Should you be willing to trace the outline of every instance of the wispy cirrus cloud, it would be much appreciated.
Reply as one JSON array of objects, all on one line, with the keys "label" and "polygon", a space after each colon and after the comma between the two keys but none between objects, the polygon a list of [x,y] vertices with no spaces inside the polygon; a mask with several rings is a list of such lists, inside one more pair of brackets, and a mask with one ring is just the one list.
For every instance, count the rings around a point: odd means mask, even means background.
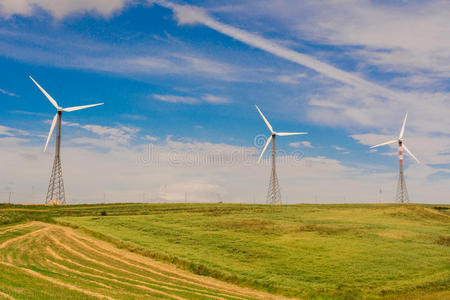
[{"label": "wispy cirrus cloud", "polygon": [[170,95],[165,95],[153,94],[152,97],[160,101],[174,103],[193,104],[197,104],[201,102],[197,99],[193,97],[186,96]]},{"label": "wispy cirrus cloud", "polygon": [[226,104],[231,102],[230,98],[218,96],[210,94],[209,94],[202,96],[202,99],[206,102],[214,104]]},{"label": "wispy cirrus cloud", "polygon": [[286,74],[280,75],[275,78],[278,82],[289,84],[298,84],[302,82],[302,78],[303,79],[307,77],[307,75],[303,73],[298,73],[296,74],[289,74],[291,75]]},{"label": "wispy cirrus cloud", "polygon": [[299,148],[303,146],[303,147],[310,148],[314,148],[314,146],[310,143],[312,142],[307,141],[303,141],[301,142],[295,142],[289,143],[289,147],[290,146],[294,148]]},{"label": "wispy cirrus cloud", "polygon": [[159,94],[153,94],[152,97],[153,98],[160,101],[168,102],[172,103],[193,104],[199,104],[203,102],[213,104],[227,104],[231,102],[230,98],[208,94],[198,97],[199,98],[188,96],[184,96],[168,94],[163,95]]},{"label": "wispy cirrus cloud", "polygon": [[[185,76],[189,74],[199,78],[222,81],[248,81],[248,76],[244,76],[243,73],[261,74],[261,72],[223,61],[205,53],[199,49],[193,49],[187,46],[181,52],[179,42],[169,42],[163,45],[158,40],[150,39],[147,46],[137,41],[130,41],[130,44],[119,47],[103,41],[96,40],[72,33],[66,33],[71,38],[63,39],[49,35],[24,32],[18,29],[0,29],[0,56],[11,58],[29,63],[41,65],[49,65],[64,68],[109,72],[129,77],[135,77],[139,74],[139,79],[146,78],[157,75],[170,75]],[[153,46],[151,55],[147,52],[149,45]],[[54,51],[55,47],[59,51]]]},{"label": "wispy cirrus cloud", "polygon": [[206,10],[195,6],[175,4],[164,0],[158,1],[151,1],[168,8],[172,9],[180,25],[184,25],[201,24],[253,47],[266,51],[272,54],[298,64],[309,68],[339,82],[364,89],[376,94],[382,94],[386,96],[395,96],[395,92],[366,80],[359,76],[335,67],[327,63],[325,63],[311,56],[288,48],[280,45],[270,40],[258,35],[232,26],[218,21],[208,14]]},{"label": "wispy cirrus cloud", "polygon": [[6,90],[0,88],[0,93],[8,96],[15,97],[19,97],[17,94],[10,92]]},{"label": "wispy cirrus cloud", "polygon": [[1,125],[0,126],[0,135],[11,137],[22,136],[28,136],[29,134],[29,132],[22,130],[5,126]]},{"label": "wispy cirrus cloud", "polygon": [[268,23],[277,23],[287,35],[300,40],[306,40],[322,44],[348,48],[340,48],[339,52],[366,60],[358,63],[369,63],[387,71],[391,70],[407,72],[423,72],[448,77],[450,69],[450,2],[441,0],[419,1],[357,1],[353,0],[335,1],[330,0],[295,2],[287,0],[249,0],[244,3],[237,1],[230,1],[225,4],[212,4],[208,9],[233,19],[236,15],[245,18],[248,23],[264,20]]},{"label": "wispy cirrus cloud", "polygon": [[45,0],[3,0],[0,4],[0,15],[7,17],[14,15],[21,15],[30,16],[40,9],[46,11],[56,18],[60,19],[72,14],[79,13],[92,13],[107,17],[120,10],[128,3],[133,2],[130,0],[76,0],[78,1],[66,0],[51,1]]},{"label": "wispy cirrus cloud", "polygon": [[72,122],[62,121],[63,125],[71,127],[80,128],[92,133],[100,137],[100,139],[96,138],[86,137],[80,137],[72,140],[73,143],[86,144],[90,144],[94,146],[98,146],[103,145],[104,148],[114,147],[118,147],[120,145],[125,146],[129,145],[132,140],[136,138],[137,134],[140,130],[139,128],[130,127],[121,125],[115,127],[90,124],[84,125],[78,123]]}]

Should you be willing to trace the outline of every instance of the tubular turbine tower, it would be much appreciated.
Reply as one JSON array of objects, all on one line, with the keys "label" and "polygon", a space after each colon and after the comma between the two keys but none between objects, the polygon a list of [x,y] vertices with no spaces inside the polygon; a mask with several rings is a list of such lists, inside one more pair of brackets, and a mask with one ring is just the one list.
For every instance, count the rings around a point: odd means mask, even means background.
[{"label": "tubular turbine tower", "polygon": [[266,201],[267,204],[281,204],[282,202],[281,198],[281,194],[276,171],[276,136],[286,136],[307,134],[307,132],[278,132],[274,131],[272,127],[261,111],[257,105],[255,105],[256,108],[271,132],[271,136],[267,140],[265,145],[258,159],[258,163],[261,161],[262,157],[270,142],[272,141],[272,165],[270,179],[269,184]]},{"label": "tubular turbine tower", "polygon": [[370,147],[373,148],[390,144],[398,143],[399,169],[399,174],[397,187],[396,198],[396,202],[403,203],[409,203],[409,197],[404,176],[403,161],[404,161],[403,156],[403,149],[405,149],[408,154],[419,164],[419,161],[411,152],[407,147],[404,142],[403,136],[404,134],[407,117],[409,113],[406,113],[400,133],[399,137],[400,138],[393,140]]},{"label": "tubular turbine tower", "polygon": [[83,109],[100,105],[104,104],[102,103],[88,105],[65,108],[60,107],[56,101],[30,76],[30,78],[57,110],[57,112],[53,119],[47,139],[44,150],[45,153],[56,124],[57,131],[56,133],[55,156],[50,179],[45,204],[60,205],[66,204],[63,178],[62,173],[62,169],[60,153],[61,135],[62,111],[70,112]]}]

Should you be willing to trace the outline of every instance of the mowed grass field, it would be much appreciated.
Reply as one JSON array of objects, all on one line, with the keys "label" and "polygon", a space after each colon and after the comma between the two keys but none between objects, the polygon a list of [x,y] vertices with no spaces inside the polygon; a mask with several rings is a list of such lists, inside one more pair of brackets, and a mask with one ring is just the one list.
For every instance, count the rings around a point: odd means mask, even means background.
[{"label": "mowed grass field", "polygon": [[309,299],[374,299],[378,298],[405,299],[450,299],[450,219],[448,207],[404,205],[306,205],[278,206],[222,205],[218,204],[210,206],[180,205],[176,209],[148,211],[145,215],[123,215],[113,216],[114,210],[103,209],[106,216],[60,217],[58,221],[82,228],[96,237],[107,240],[119,246],[144,255],[175,264],[193,272],[215,277],[222,280],[278,294]]},{"label": "mowed grass field", "polygon": [[279,206],[227,204],[134,204],[78,205],[61,207],[0,205],[0,299],[273,299],[287,297],[309,299],[450,299],[450,206],[416,205],[301,205]]},{"label": "mowed grass field", "polygon": [[251,290],[241,288],[209,278],[202,277],[127,251],[121,250],[109,244],[93,238],[71,228],[52,224],[33,221],[17,225],[0,228],[0,299],[271,299],[282,298]]}]

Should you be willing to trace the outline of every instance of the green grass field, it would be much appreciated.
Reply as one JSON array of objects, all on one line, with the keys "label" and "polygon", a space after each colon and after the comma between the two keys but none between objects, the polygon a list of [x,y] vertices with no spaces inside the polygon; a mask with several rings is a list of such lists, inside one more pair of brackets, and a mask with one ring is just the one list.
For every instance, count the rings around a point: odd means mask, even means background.
[{"label": "green grass field", "polygon": [[[62,208],[24,206],[16,207],[0,206],[0,221],[4,223],[18,222],[27,225],[30,220],[40,220],[48,223],[31,223],[40,228],[54,222],[76,228],[71,231],[84,237],[73,238],[58,226],[40,232],[53,232],[54,239],[42,237],[42,242],[34,240],[31,235],[21,242],[33,243],[34,247],[24,247],[19,243],[0,249],[0,256],[4,262],[28,268],[63,281],[66,275],[60,275],[61,268],[41,260],[35,264],[34,257],[40,252],[36,250],[29,252],[22,250],[55,246],[55,238],[60,240],[54,251],[63,260],[58,262],[66,267],[65,273],[76,268],[69,261],[84,265],[88,262],[79,257],[75,260],[74,255],[60,245],[90,253],[76,241],[81,239],[103,240],[129,253],[133,252],[153,259],[172,264],[197,274],[210,276],[231,283],[275,294],[308,299],[450,299],[450,206],[400,205],[307,205],[283,206],[212,204],[166,204],[144,205],[121,205],[70,206]],[[113,286],[121,291],[121,298],[138,298],[145,294],[145,289],[130,290],[130,285],[124,287],[106,280],[97,285],[95,275],[90,282],[76,281],[78,286],[100,294],[108,292],[101,285]],[[219,294],[224,291],[201,287],[199,296],[197,291],[172,291],[166,286],[146,286],[190,299]],[[33,275],[28,273],[20,280],[4,271],[7,265],[1,264],[0,292],[12,287],[31,285],[25,277]],[[0,232],[0,243],[28,233],[30,226],[18,227],[14,230]],[[114,268],[88,265],[109,278],[123,275]],[[92,259],[107,262],[98,252],[90,254]],[[136,276],[135,266],[131,266],[129,271]],[[69,289],[75,299],[77,290]]]}]

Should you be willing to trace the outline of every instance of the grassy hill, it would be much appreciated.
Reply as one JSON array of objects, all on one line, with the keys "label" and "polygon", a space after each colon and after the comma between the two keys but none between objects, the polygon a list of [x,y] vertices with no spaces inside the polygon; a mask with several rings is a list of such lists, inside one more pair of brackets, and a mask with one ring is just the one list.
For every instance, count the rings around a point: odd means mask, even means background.
[{"label": "grassy hill", "polygon": [[[0,207],[0,222],[39,220],[63,224],[80,229],[73,231],[87,233],[90,237],[107,241],[122,249],[176,265],[191,272],[277,294],[312,299],[375,299],[379,298],[404,299],[450,299],[450,218],[448,206],[404,205],[297,205],[278,207],[259,205],[204,204],[157,204],[153,205],[131,204],[113,205],[73,206],[61,208],[44,207]],[[75,247],[73,240],[67,239],[68,246]],[[0,254],[5,257],[4,251],[0,248]]]}]

